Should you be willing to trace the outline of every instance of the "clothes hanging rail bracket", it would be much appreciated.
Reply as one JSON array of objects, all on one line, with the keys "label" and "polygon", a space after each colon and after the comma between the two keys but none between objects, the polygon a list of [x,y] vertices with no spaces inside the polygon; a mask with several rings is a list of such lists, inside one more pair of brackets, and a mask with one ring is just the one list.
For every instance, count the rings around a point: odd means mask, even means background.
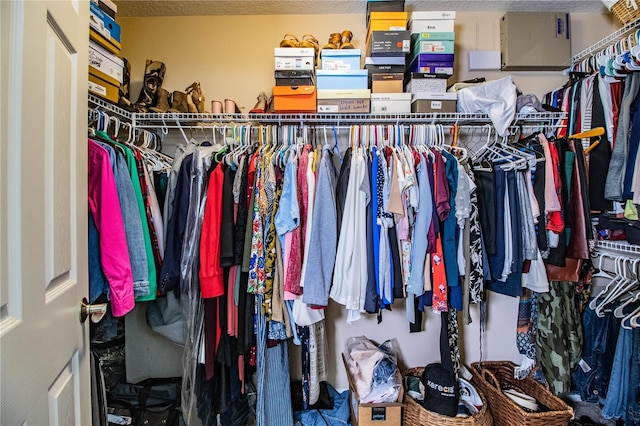
[{"label": "clothes hanging rail bracket", "polygon": [[112,115],[118,116],[122,120],[131,122],[132,120],[133,113],[129,112],[96,96],[88,93],[88,105],[89,109],[96,108],[102,109]]}]

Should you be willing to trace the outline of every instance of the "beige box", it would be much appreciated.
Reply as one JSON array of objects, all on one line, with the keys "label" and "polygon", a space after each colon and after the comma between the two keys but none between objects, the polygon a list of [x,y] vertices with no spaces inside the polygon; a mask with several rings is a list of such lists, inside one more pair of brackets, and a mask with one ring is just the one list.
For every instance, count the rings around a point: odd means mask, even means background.
[{"label": "beige box", "polygon": [[457,93],[441,92],[430,93],[426,92],[417,93],[412,96],[411,109],[411,113],[455,113],[457,106]]},{"label": "beige box", "polygon": [[119,58],[110,52],[100,46],[91,39],[89,42],[89,67],[92,73],[104,80],[119,86],[123,80],[123,74],[124,62]]},{"label": "beige box", "polygon": [[399,114],[411,112],[411,93],[372,93],[371,100],[371,113],[395,113]]},{"label": "beige box", "polygon": [[[347,374],[349,385],[349,394],[351,413],[351,424],[354,426],[400,426],[402,422],[403,399],[404,391],[401,385],[399,395],[397,402],[390,403],[364,404],[359,403],[359,399],[352,379],[343,354],[343,360]],[[400,376],[398,380],[402,381]]]},{"label": "beige box", "polygon": [[370,97],[371,93],[369,89],[359,89],[355,90],[345,89],[338,89],[334,90],[327,89],[323,90],[317,90],[317,113],[370,113]]},{"label": "beige box", "polygon": [[501,52],[502,60],[502,70],[514,71],[523,70],[538,70],[542,71],[559,70],[566,68],[567,58],[571,58],[571,43],[569,29],[569,15],[565,13],[545,12],[507,12],[502,18],[500,22]]},{"label": "beige box", "polygon": [[404,81],[404,73],[377,73],[371,75],[371,91],[374,93],[402,93],[404,88],[403,89]]}]

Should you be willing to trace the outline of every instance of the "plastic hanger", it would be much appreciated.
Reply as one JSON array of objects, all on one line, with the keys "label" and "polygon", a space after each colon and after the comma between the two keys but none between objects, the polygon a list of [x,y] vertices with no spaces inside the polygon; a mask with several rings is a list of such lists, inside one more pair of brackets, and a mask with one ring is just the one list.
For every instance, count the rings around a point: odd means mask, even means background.
[{"label": "plastic hanger", "polygon": [[603,305],[601,304],[602,300],[606,300],[607,295],[613,286],[614,287],[623,278],[622,273],[622,265],[623,259],[619,256],[615,258],[615,272],[616,276],[608,283],[603,291],[599,294],[591,301],[589,306],[595,311],[598,316],[602,316],[599,313]]}]

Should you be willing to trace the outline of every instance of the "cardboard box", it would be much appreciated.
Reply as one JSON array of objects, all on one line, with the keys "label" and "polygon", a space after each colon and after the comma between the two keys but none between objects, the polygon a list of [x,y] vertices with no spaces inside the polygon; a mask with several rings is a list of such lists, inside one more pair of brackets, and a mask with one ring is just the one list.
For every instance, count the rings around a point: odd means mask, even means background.
[{"label": "cardboard box", "polygon": [[371,12],[368,23],[367,32],[369,33],[373,31],[402,31],[407,29],[408,12]]},{"label": "cardboard box", "polygon": [[368,89],[361,89],[357,90],[317,90],[317,113],[368,113],[370,110],[370,99],[371,91]]},{"label": "cardboard box", "polygon": [[447,89],[447,80],[449,76],[445,74],[412,73],[409,73],[409,79],[405,87],[406,92],[414,94],[428,92],[444,93]]},{"label": "cardboard box", "polygon": [[274,48],[275,66],[275,70],[313,70],[315,67],[315,52],[313,48]]},{"label": "cardboard box", "polygon": [[124,72],[123,73],[124,63],[122,60],[98,45],[98,44],[91,40],[89,42],[89,67],[93,74],[110,83],[117,86],[122,85]]},{"label": "cardboard box", "polygon": [[373,12],[400,12],[404,11],[404,0],[371,0],[367,2],[366,25],[368,26],[370,14]]},{"label": "cardboard box", "polygon": [[404,73],[377,73],[371,75],[371,89],[373,93],[402,93],[404,88]]},{"label": "cardboard box", "polygon": [[[408,71],[413,72],[422,72],[446,74],[450,75],[453,74],[454,54],[419,54],[414,57],[408,68]],[[451,68],[451,73],[443,71],[437,72],[421,71],[424,67],[437,68],[437,67],[444,68]]]},{"label": "cardboard box", "polygon": [[274,70],[274,75],[276,82],[276,86],[315,86],[315,74],[314,70]]},{"label": "cardboard box", "polygon": [[116,17],[117,11],[117,5],[110,0],[91,0],[91,2],[99,6],[101,10],[102,10],[109,16],[113,19],[117,18]]},{"label": "cardboard box", "polygon": [[380,93],[372,94],[371,97],[371,113],[411,113],[411,93],[386,93],[384,94]]},{"label": "cardboard box", "polygon": [[111,53],[115,55],[120,55],[120,43],[116,42],[112,40],[108,40],[101,34],[96,31],[91,27],[89,30],[89,39],[95,42],[102,47]]},{"label": "cardboard box", "polygon": [[361,55],[361,49],[321,49],[321,68],[324,70],[353,70],[360,69]]},{"label": "cardboard box", "polygon": [[113,103],[117,104],[119,99],[119,87],[104,80],[94,75],[90,72],[88,76],[88,86],[89,92],[98,96],[104,99]]},{"label": "cardboard box", "polygon": [[410,20],[455,20],[456,16],[456,11],[412,11]]},{"label": "cardboard box", "polygon": [[406,54],[410,53],[410,35],[409,31],[372,31],[367,41],[367,56],[397,56],[400,54]]},{"label": "cardboard box", "polygon": [[454,41],[450,40],[419,40],[412,44],[412,48],[411,50],[413,57],[419,54],[429,53],[446,54],[454,54]]},{"label": "cardboard box", "polygon": [[114,19],[102,10],[98,5],[91,2],[90,5],[90,27],[110,41],[120,43],[121,41],[121,32],[119,24],[116,23]]},{"label": "cardboard box", "polygon": [[411,41],[412,45],[419,41],[440,40],[450,40],[455,41],[455,32],[422,32],[420,33],[411,33]]},{"label": "cardboard box", "polygon": [[346,70],[342,71],[324,70],[317,70],[317,89],[367,89],[367,83],[368,71],[358,69],[356,70]]},{"label": "cardboard box", "polygon": [[[398,401],[393,403],[361,404],[358,397],[354,383],[349,371],[345,358],[343,353],[343,360],[349,384],[349,397],[350,401],[351,417],[350,421],[353,426],[400,426],[402,423],[403,398],[404,392],[403,386],[400,387]],[[402,384],[402,378],[398,371],[398,379]]]},{"label": "cardboard box", "polygon": [[457,106],[457,93],[428,93],[424,92],[415,94],[412,97],[411,108],[411,112],[422,113],[455,113]]},{"label": "cardboard box", "polygon": [[273,95],[273,99],[274,111],[279,113],[296,112],[316,112],[316,90],[315,86],[275,86],[272,91]]},{"label": "cardboard box", "polygon": [[419,19],[415,20],[411,20],[409,23],[409,28],[412,33],[422,33],[445,32],[454,32],[454,20],[430,20]]},{"label": "cardboard box", "polygon": [[369,57],[365,57],[365,64],[364,68],[368,70],[370,74],[378,72],[388,72],[393,73],[404,72],[406,69],[406,55],[401,55],[399,56],[391,56]]}]

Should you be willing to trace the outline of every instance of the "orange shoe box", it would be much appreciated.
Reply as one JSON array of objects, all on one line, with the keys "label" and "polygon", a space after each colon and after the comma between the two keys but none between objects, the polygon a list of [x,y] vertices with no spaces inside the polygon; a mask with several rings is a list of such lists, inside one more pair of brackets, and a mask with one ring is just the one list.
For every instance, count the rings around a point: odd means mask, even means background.
[{"label": "orange shoe box", "polygon": [[316,105],[317,95],[315,86],[274,86],[272,91],[273,95],[273,103],[274,111],[278,113],[295,112],[316,112]]}]

